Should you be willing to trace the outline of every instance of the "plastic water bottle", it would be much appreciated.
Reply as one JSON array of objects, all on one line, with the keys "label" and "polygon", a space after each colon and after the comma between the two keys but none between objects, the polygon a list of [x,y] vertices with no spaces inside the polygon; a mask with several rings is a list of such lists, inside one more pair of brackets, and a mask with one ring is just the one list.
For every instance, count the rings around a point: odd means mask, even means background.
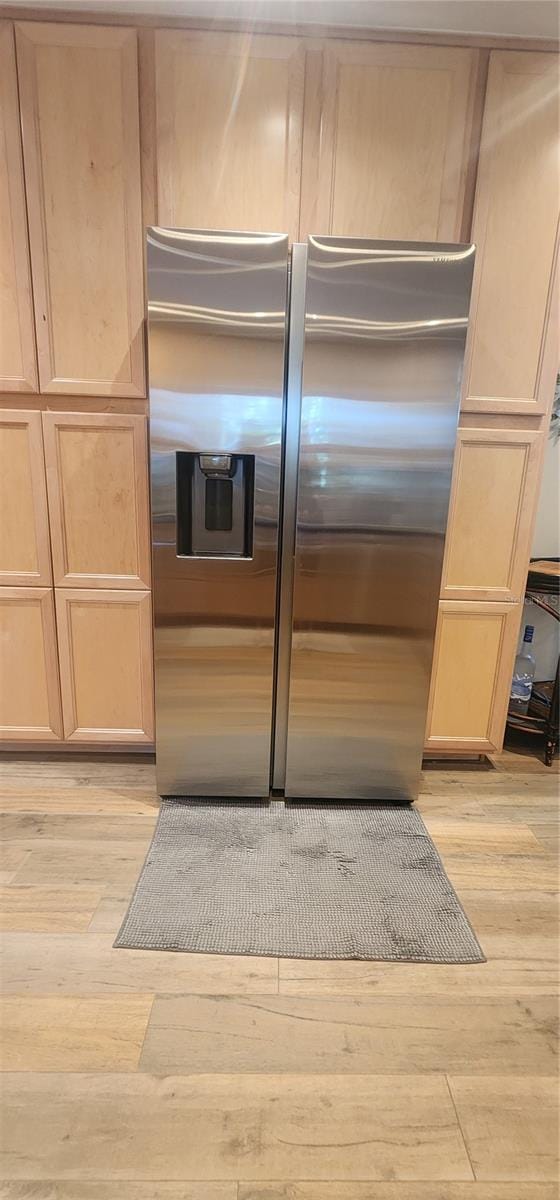
[{"label": "plastic water bottle", "polygon": [[536,661],[529,648],[533,640],[534,626],[527,625],[524,630],[523,643],[515,661],[510,698],[509,710],[514,714],[524,714],[528,712],[536,666]]}]

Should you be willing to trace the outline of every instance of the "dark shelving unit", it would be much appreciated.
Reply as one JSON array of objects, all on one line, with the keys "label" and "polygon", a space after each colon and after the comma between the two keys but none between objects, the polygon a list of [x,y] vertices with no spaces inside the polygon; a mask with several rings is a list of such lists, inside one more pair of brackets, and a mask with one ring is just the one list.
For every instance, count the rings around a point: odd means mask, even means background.
[{"label": "dark shelving unit", "polygon": [[[547,766],[551,766],[559,741],[559,663],[558,661],[554,680],[534,682],[528,713],[524,715],[508,712],[507,727],[543,737],[545,741],[544,761]],[[560,558],[534,560],[530,565],[525,592],[526,598],[560,623]]]}]

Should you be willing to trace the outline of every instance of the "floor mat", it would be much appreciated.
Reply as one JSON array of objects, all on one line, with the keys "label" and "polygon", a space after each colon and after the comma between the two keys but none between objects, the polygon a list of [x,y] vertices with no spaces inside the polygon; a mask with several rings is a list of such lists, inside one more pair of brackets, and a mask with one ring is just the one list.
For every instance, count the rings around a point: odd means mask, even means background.
[{"label": "floor mat", "polygon": [[419,813],[413,807],[397,805],[188,799],[163,799],[156,830],[127,913],[115,943],[115,947],[302,958],[378,960],[447,963],[474,963],[486,960]]}]

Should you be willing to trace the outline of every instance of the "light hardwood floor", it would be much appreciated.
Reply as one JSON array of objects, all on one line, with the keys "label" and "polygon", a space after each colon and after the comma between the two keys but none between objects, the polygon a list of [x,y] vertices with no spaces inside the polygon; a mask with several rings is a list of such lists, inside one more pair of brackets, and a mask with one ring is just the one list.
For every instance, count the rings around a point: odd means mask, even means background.
[{"label": "light hardwood floor", "polygon": [[5,760],[0,764],[3,1019],[3,1200],[555,1200],[557,956],[557,773],[522,753],[508,752],[486,765],[427,767],[419,807],[488,957],[486,965],[458,966],[284,960],[113,950],[112,944],[149,843],[158,808],[152,764],[136,760]]}]

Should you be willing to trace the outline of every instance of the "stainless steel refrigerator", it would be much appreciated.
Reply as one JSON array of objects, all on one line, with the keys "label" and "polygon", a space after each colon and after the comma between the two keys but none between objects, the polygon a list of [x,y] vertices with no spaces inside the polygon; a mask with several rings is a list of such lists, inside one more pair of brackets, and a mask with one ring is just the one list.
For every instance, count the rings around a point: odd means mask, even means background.
[{"label": "stainless steel refrigerator", "polygon": [[474,257],[473,245],[402,243],[318,236],[291,247],[284,235],[150,228],[147,240],[149,319],[150,424],[154,586],[157,779],[161,795],[263,797],[273,788],[292,798],[412,801],[416,797],[421,763]]}]

